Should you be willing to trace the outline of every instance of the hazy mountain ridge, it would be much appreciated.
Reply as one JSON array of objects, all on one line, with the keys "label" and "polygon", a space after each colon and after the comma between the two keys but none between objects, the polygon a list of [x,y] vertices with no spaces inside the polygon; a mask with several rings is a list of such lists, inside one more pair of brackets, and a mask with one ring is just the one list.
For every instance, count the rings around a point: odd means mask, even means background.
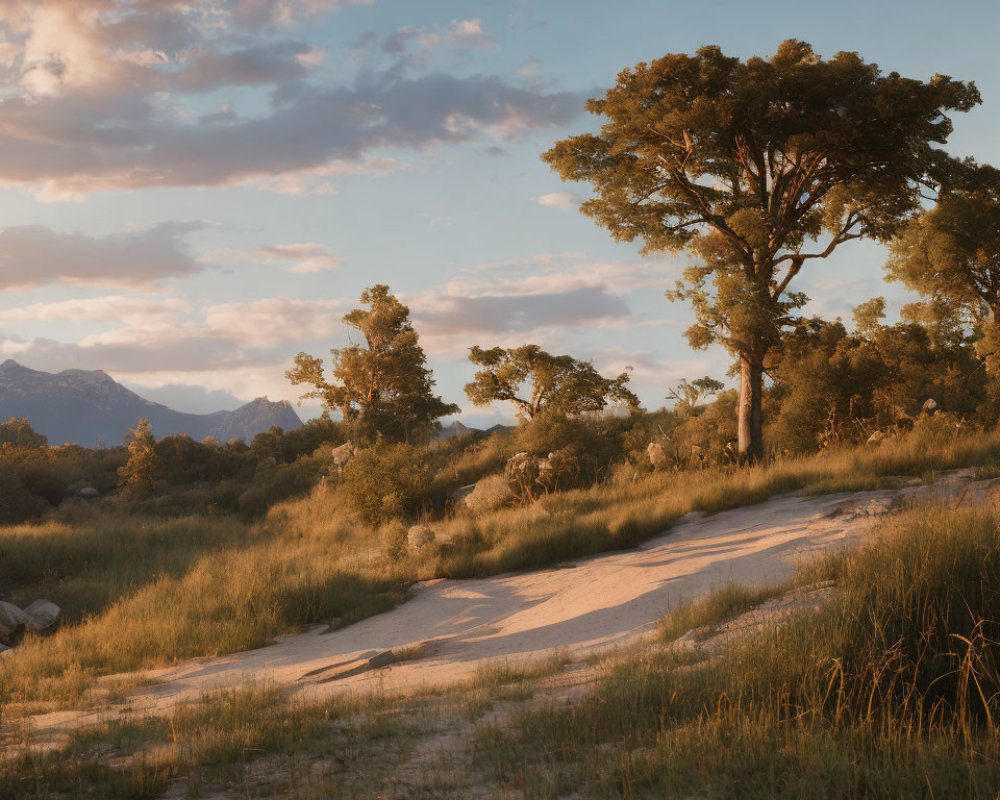
[{"label": "hazy mountain ridge", "polygon": [[103,371],[65,370],[56,374],[33,370],[9,359],[0,364],[0,418],[26,417],[36,431],[45,434],[53,445],[69,442],[91,447],[104,443],[110,446],[122,443],[125,434],[142,416],[150,419],[155,437],[184,433],[198,440],[210,435],[224,443],[233,437],[249,441],[257,434],[275,425],[290,430],[301,427],[302,422],[287,401],[274,402],[258,398],[233,411],[221,411],[209,414],[191,414],[176,411],[164,405],[149,401],[119,384]]}]

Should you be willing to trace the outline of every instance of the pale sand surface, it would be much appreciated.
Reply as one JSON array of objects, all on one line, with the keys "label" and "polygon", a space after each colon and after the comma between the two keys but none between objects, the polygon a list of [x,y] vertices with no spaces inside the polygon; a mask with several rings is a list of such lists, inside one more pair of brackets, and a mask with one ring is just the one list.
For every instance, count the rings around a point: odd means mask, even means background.
[{"label": "pale sand surface", "polygon": [[[416,588],[414,598],[391,611],[333,632],[318,627],[305,633],[283,636],[272,646],[222,657],[197,659],[146,674],[155,684],[133,692],[127,706],[132,713],[167,713],[179,703],[198,699],[206,693],[262,681],[285,686],[307,699],[317,699],[334,693],[407,692],[469,679],[483,664],[504,660],[516,665],[546,658],[559,648],[574,659],[630,643],[650,633],[665,611],[731,581],[750,584],[777,583],[790,578],[801,561],[814,553],[847,546],[869,536],[875,518],[899,501],[934,495],[963,502],[984,502],[998,481],[972,482],[971,471],[955,471],[931,486],[814,497],[787,494],[757,505],[711,515],[689,514],[665,533],[633,550],[609,553],[582,560],[564,568],[497,576],[485,579],[432,581]],[[332,680],[336,676],[367,664],[367,659],[380,652],[410,647],[433,639],[421,658]],[[34,718],[35,731],[107,719],[110,708],[86,714],[63,712]]]}]

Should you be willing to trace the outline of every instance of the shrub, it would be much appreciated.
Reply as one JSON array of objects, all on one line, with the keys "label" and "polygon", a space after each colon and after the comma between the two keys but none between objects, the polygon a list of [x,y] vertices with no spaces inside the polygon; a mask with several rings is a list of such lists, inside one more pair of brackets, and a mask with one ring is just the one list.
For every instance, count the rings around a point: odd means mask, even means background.
[{"label": "shrub", "polygon": [[488,476],[477,482],[475,489],[465,499],[465,504],[468,509],[475,514],[481,514],[495,511],[512,502],[515,497],[506,479],[500,474]]},{"label": "shrub", "polygon": [[[277,503],[309,492],[314,485],[314,480],[308,475],[294,468],[281,468],[260,473],[251,486],[239,496],[238,509],[247,516],[260,516],[267,512],[269,508]],[[225,494],[219,498],[225,500]]]},{"label": "shrub", "polygon": [[358,452],[344,468],[339,490],[346,503],[363,522],[374,527],[413,512],[429,499],[427,495],[431,482],[426,453],[409,444],[392,444],[379,440],[374,446]]}]

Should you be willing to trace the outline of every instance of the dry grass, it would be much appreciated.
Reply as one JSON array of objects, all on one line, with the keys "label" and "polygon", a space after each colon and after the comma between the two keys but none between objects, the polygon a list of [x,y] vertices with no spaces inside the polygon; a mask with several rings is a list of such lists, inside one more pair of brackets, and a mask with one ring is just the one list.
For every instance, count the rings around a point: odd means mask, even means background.
[{"label": "dry grass", "polygon": [[17,600],[46,596],[65,608],[67,625],[50,637],[30,639],[0,662],[0,703],[56,703],[63,706],[87,704],[87,694],[100,675],[164,665],[189,657],[227,653],[263,645],[276,635],[315,621],[343,625],[388,609],[405,598],[412,582],[433,577],[466,577],[548,566],[601,551],[632,546],[663,531],[688,510],[716,511],[762,500],[790,490],[835,491],[870,487],[898,474],[918,475],[955,466],[996,464],[1000,435],[980,433],[950,434],[912,436],[871,449],[843,451],[745,469],[722,469],[672,474],[639,475],[624,469],[589,489],[553,494],[527,507],[504,509],[485,515],[460,514],[435,524],[436,543],[413,553],[402,547],[391,525],[377,532],[352,522],[338,505],[337,495],[317,488],[310,496],[278,505],[260,524],[248,525],[232,517],[206,516],[157,521],[120,512],[97,512],[76,520],[0,529],[0,572]]}]

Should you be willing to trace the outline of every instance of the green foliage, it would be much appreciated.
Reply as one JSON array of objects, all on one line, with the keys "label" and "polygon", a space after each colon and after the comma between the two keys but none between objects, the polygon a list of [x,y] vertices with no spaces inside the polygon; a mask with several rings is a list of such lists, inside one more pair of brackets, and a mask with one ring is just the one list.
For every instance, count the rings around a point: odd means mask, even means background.
[{"label": "green foliage", "polygon": [[[525,345],[517,348],[505,349],[497,347],[485,351],[476,345],[470,348],[469,361],[485,368],[476,373],[474,381],[466,385],[465,392],[475,405],[484,406],[496,401],[511,401],[522,419],[530,420],[543,412],[565,415],[602,411],[609,403],[619,403],[633,409],[639,406],[638,398],[626,387],[630,377],[625,372],[613,379],[603,378],[590,362],[580,361],[568,355],[551,355],[536,345]],[[531,383],[527,393],[522,397],[525,382]]]},{"label": "green foliage", "polygon": [[882,298],[859,305],[855,313],[857,332],[850,336],[842,324],[812,320],[784,336],[774,354],[770,372],[774,385],[769,398],[770,424],[768,431],[776,451],[808,452],[837,443],[863,441],[875,430],[909,425],[927,399],[933,398],[942,409],[969,416],[984,402],[986,382],[973,345],[960,329],[945,326],[940,320],[935,330],[909,321],[890,326],[881,324]]},{"label": "green foliage", "polygon": [[393,296],[386,285],[376,285],[362,292],[361,302],[369,308],[352,310],[342,320],[362,335],[365,344],[331,350],[333,383],[326,379],[322,359],[299,352],[294,367],[285,374],[294,385],[304,384],[314,386],[302,397],[320,399],[327,409],[339,411],[354,435],[363,441],[373,441],[380,435],[395,442],[425,435],[439,418],[458,411],[458,406],[445,403],[432,393],[434,382],[425,364],[425,355],[409,319],[409,309]]},{"label": "green foliage", "polygon": [[741,378],[748,402],[741,404],[740,449],[753,459],[762,455],[760,404],[763,361],[806,298],[789,287],[808,259],[824,258],[846,241],[863,237],[883,240],[896,233],[904,216],[919,208],[922,187],[946,176],[946,163],[936,145],[944,143],[953,128],[948,111],[967,111],[981,100],[975,86],[938,76],[925,83],[882,72],[853,53],[840,53],[824,61],[805,43],[787,39],[771,59],[725,57],[718,47],[703,47],[693,56],[676,53],[622,72],[603,98],[588,101],[588,110],[607,119],[599,133],[572,137],[559,142],[542,157],[565,179],[592,183],[596,193],[581,209],[619,240],[642,239],[645,252],[689,250],[699,259],[669,296],[692,302],[697,320],[688,337],[697,348],[719,340],[746,364]]},{"label": "green foliage", "polygon": [[344,468],[337,491],[347,505],[363,522],[374,527],[415,512],[421,507],[431,483],[431,475],[425,452],[419,448],[405,443],[393,443],[379,439],[373,446],[358,452]]}]

